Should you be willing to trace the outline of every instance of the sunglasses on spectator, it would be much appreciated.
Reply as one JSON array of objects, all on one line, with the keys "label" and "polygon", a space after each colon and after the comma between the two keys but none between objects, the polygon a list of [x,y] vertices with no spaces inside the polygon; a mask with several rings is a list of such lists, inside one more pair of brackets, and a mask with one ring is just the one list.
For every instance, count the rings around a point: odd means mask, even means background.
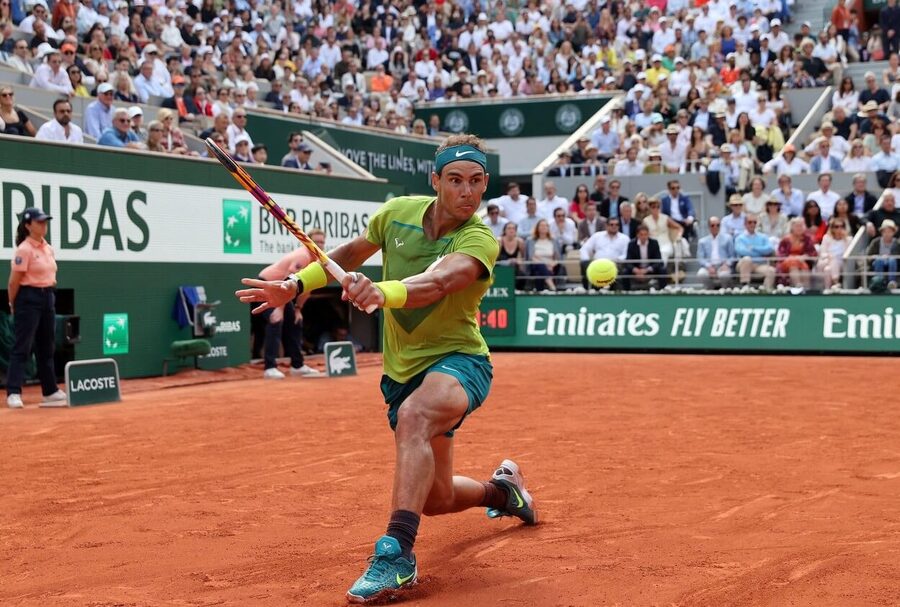
[{"label": "sunglasses on spectator", "polygon": [[129,122],[129,119],[127,118],[118,118],[117,117],[116,122],[127,123]]},{"label": "sunglasses on spectator", "polygon": [[709,226],[712,227],[719,227],[720,225],[720,223],[710,223]]},{"label": "sunglasses on spectator", "polygon": [[757,221],[746,221],[746,224],[749,225],[756,225],[757,223]]},{"label": "sunglasses on spectator", "polygon": [[156,127],[155,127],[150,129],[151,132],[160,132],[164,129]]}]

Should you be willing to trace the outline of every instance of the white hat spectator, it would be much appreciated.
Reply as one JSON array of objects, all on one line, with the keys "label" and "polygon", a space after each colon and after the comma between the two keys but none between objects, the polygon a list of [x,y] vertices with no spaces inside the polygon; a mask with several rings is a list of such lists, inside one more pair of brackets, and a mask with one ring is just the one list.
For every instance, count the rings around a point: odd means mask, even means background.
[{"label": "white hat spectator", "polygon": [[683,57],[679,56],[675,58],[674,63],[676,64],[683,63],[681,64],[685,63],[685,61]]},{"label": "white hat spectator", "polygon": [[97,87],[97,91],[98,95],[114,91],[114,87],[108,82],[103,82]]},{"label": "white hat spectator", "polygon": [[809,21],[805,21],[800,25],[803,27],[811,28],[812,27],[810,22]]},{"label": "white hat spectator", "polygon": [[651,62],[661,62],[662,60],[662,56],[659,54],[654,54],[652,57]]},{"label": "white hat spectator", "polygon": [[[614,77],[610,76],[604,80],[605,85],[606,84],[612,84],[616,83],[616,79]],[[607,118],[608,121],[608,117],[604,117]]]},{"label": "white hat spectator", "polygon": [[733,145],[728,143],[727,143],[720,145],[720,151],[723,153],[734,153],[735,150]]},{"label": "white hat spectator", "polygon": [[58,54],[60,51],[56,49],[46,42],[39,44],[37,50],[36,59],[42,59],[52,54]]},{"label": "white hat spectator", "polygon": [[883,231],[885,229],[891,229],[897,232],[897,224],[891,219],[884,219],[879,227],[879,231]]},{"label": "white hat spectator", "polygon": [[193,32],[197,32],[202,31],[206,28],[202,22],[198,22],[193,25],[192,30]]},{"label": "white hat spectator", "polygon": [[129,119],[132,119],[136,116],[143,116],[143,110],[138,106],[132,106],[128,108],[128,115]]},{"label": "white hat spectator", "polygon": [[198,56],[204,56],[204,55],[213,53],[213,47],[208,45],[203,45],[198,48],[197,53]]},{"label": "white hat spectator", "polygon": [[483,21],[488,21],[488,18],[486,14],[482,12],[481,14],[480,12],[477,18],[478,22]]},{"label": "white hat spectator", "polygon": [[600,124],[606,124],[611,122],[611,120],[609,116],[607,115],[603,115],[600,120]]},{"label": "white hat spectator", "polygon": [[782,24],[781,20],[779,18],[775,18],[770,21],[770,26],[772,27],[781,26]]},{"label": "white hat spectator", "polygon": [[159,51],[158,47],[155,44],[151,43],[145,46],[143,50],[143,54],[148,55],[152,53],[158,53]]},{"label": "white hat spectator", "polygon": [[642,71],[637,74],[637,79],[639,80],[648,78],[645,72]]}]

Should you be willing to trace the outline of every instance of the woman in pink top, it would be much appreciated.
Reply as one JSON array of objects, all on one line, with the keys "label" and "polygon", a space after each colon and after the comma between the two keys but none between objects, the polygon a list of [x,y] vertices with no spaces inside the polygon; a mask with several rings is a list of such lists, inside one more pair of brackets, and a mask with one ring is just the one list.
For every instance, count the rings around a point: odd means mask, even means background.
[{"label": "woman in pink top", "polygon": [[10,357],[7,380],[7,403],[10,408],[23,408],[21,393],[25,377],[25,367],[33,346],[45,403],[60,403],[66,401],[66,394],[57,387],[54,363],[55,333],[55,293],[57,266],[53,249],[45,239],[50,217],[38,208],[28,208],[22,213],[16,236],[16,249],[13,255],[8,286],[8,299],[14,322],[15,341]]}]

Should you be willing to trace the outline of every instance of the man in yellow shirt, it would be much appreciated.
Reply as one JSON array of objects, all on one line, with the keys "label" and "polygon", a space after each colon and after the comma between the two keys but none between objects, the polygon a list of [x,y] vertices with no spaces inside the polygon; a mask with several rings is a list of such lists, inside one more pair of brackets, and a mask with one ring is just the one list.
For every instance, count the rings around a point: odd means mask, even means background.
[{"label": "man in yellow shirt", "polygon": [[[404,197],[388,200],[370,220],[366,233],[328,254],[343,268],[353,271],[378,251],[383,251],[383,282],[374,282],[352,271],[343,279],[344,297],[363,311],[373,305],[384,309],[384,374],[381,384],[397,449],[391,516],[385,535],[378,539],[368,567],[346,594],[349,602],[366,603],[388,599],[417,580],[417,566],[412,550],[421,516],[456,512],[479,506],[488,508],[488,516],[516,516],[529,525],[538,521],[532,500],[515,462],[504,460],[486,483],[453,474],[453,433],[486,398],[493,376],[489,353],[476,320],[480,301],[490,285],[499,246],[490,230],[476,214],[488,183],[484,142],[471,135],[452,135],[437,149],[431,181],[437,197]],[[260,311],[281,305],[298,294],[326,285],[328,278],[321,264],[313,264],[284,281],[242,280],[250,288],[236,292],[244,303],[261,302]]]}]

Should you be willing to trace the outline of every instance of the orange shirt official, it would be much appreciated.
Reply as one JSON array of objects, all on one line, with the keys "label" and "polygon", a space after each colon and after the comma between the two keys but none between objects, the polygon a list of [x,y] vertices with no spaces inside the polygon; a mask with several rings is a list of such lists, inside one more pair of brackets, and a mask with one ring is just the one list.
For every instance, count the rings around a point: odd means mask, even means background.
[{"label": "orange shirt official", "polygon": [[21,285],[41,288],[56,286],[57,264],[52,246],[44,240],[39,242],[29,237],[24,240],[15,250],[11,263],[11,269],[15,272],[22,272]]}]

